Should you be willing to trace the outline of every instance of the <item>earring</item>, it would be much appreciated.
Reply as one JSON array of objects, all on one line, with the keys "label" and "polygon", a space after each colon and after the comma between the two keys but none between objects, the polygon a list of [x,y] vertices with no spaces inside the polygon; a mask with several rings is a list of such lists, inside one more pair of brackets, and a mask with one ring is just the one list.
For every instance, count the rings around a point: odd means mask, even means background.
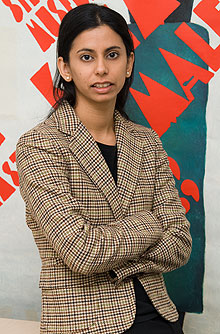
[{"label": "earring", "polygon": [[67,75],[66,80],[69,80],[71,78],[68,76]]},{"label": "earring", "polygon": [[127,76],[131,75],[130,74],[129,70],[128,72],[127,70]]}]

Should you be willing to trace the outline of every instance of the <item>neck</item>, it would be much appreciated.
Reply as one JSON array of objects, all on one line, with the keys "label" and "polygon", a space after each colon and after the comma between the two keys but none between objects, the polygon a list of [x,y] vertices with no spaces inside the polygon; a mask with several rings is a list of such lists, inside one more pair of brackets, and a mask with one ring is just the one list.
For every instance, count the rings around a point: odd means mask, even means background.
[{"label": "neck", "polygon": [[106,144],[113,145],[116,143],[114,127],[114,110],[115,104],[109,103],[110,104],[106,104],[88,105],[83,105],[77,104],[74,109],[77,115],[81,121],[85,126],[96,141]]}]

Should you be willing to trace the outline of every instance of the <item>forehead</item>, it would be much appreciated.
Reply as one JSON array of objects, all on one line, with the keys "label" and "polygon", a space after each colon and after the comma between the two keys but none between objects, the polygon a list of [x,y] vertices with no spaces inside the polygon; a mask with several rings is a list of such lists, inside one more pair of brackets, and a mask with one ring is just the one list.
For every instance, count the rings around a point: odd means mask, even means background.
[{"label": "forehead", "polygon": [[93,49],[101,48],[106,49],[114,45],[114,46],[118,46],[122,48],[123,49],[125,49],[125,47],[122,39],[120,35],[118,34],[108,26],[106,25],[102,25],[95,28],[89,29],[84,31],[77,36],[74,40],[72,45],[72,49],[86,48]]}]

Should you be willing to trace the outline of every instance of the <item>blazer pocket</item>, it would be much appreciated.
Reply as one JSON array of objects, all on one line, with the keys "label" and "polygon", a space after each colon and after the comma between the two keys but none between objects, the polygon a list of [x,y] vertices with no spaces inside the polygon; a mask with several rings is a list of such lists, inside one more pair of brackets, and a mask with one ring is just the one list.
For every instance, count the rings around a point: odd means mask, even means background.
[{"label": "blazer pocket", "polygon": [[68,287],[60,289],[42,289],[42,305],[41,324],[42,328],[46,328],[46,333],[53,333],[59,334],[63,333],[68,334],[72,334],[76,333],[85,334],[90,330],[96,326],[96,322],[92,320],[95,313],[94,306],[89,304],[89,302],[83,294],[83,288],[79,286],[82,291],[81,294],[76,295],[71,287]]}]

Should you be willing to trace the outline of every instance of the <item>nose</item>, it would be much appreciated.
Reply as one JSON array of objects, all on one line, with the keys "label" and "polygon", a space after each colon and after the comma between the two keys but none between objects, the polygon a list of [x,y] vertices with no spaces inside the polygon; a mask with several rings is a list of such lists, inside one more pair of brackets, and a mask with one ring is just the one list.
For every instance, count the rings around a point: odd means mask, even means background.
[{"label": "nose", "polygon": [[95,73],[98,75],[102,76],[108,73],[108,67],[106,61],[106,59],[102,57],[98,57],[100,58],[97,58],[96,65]]}]

